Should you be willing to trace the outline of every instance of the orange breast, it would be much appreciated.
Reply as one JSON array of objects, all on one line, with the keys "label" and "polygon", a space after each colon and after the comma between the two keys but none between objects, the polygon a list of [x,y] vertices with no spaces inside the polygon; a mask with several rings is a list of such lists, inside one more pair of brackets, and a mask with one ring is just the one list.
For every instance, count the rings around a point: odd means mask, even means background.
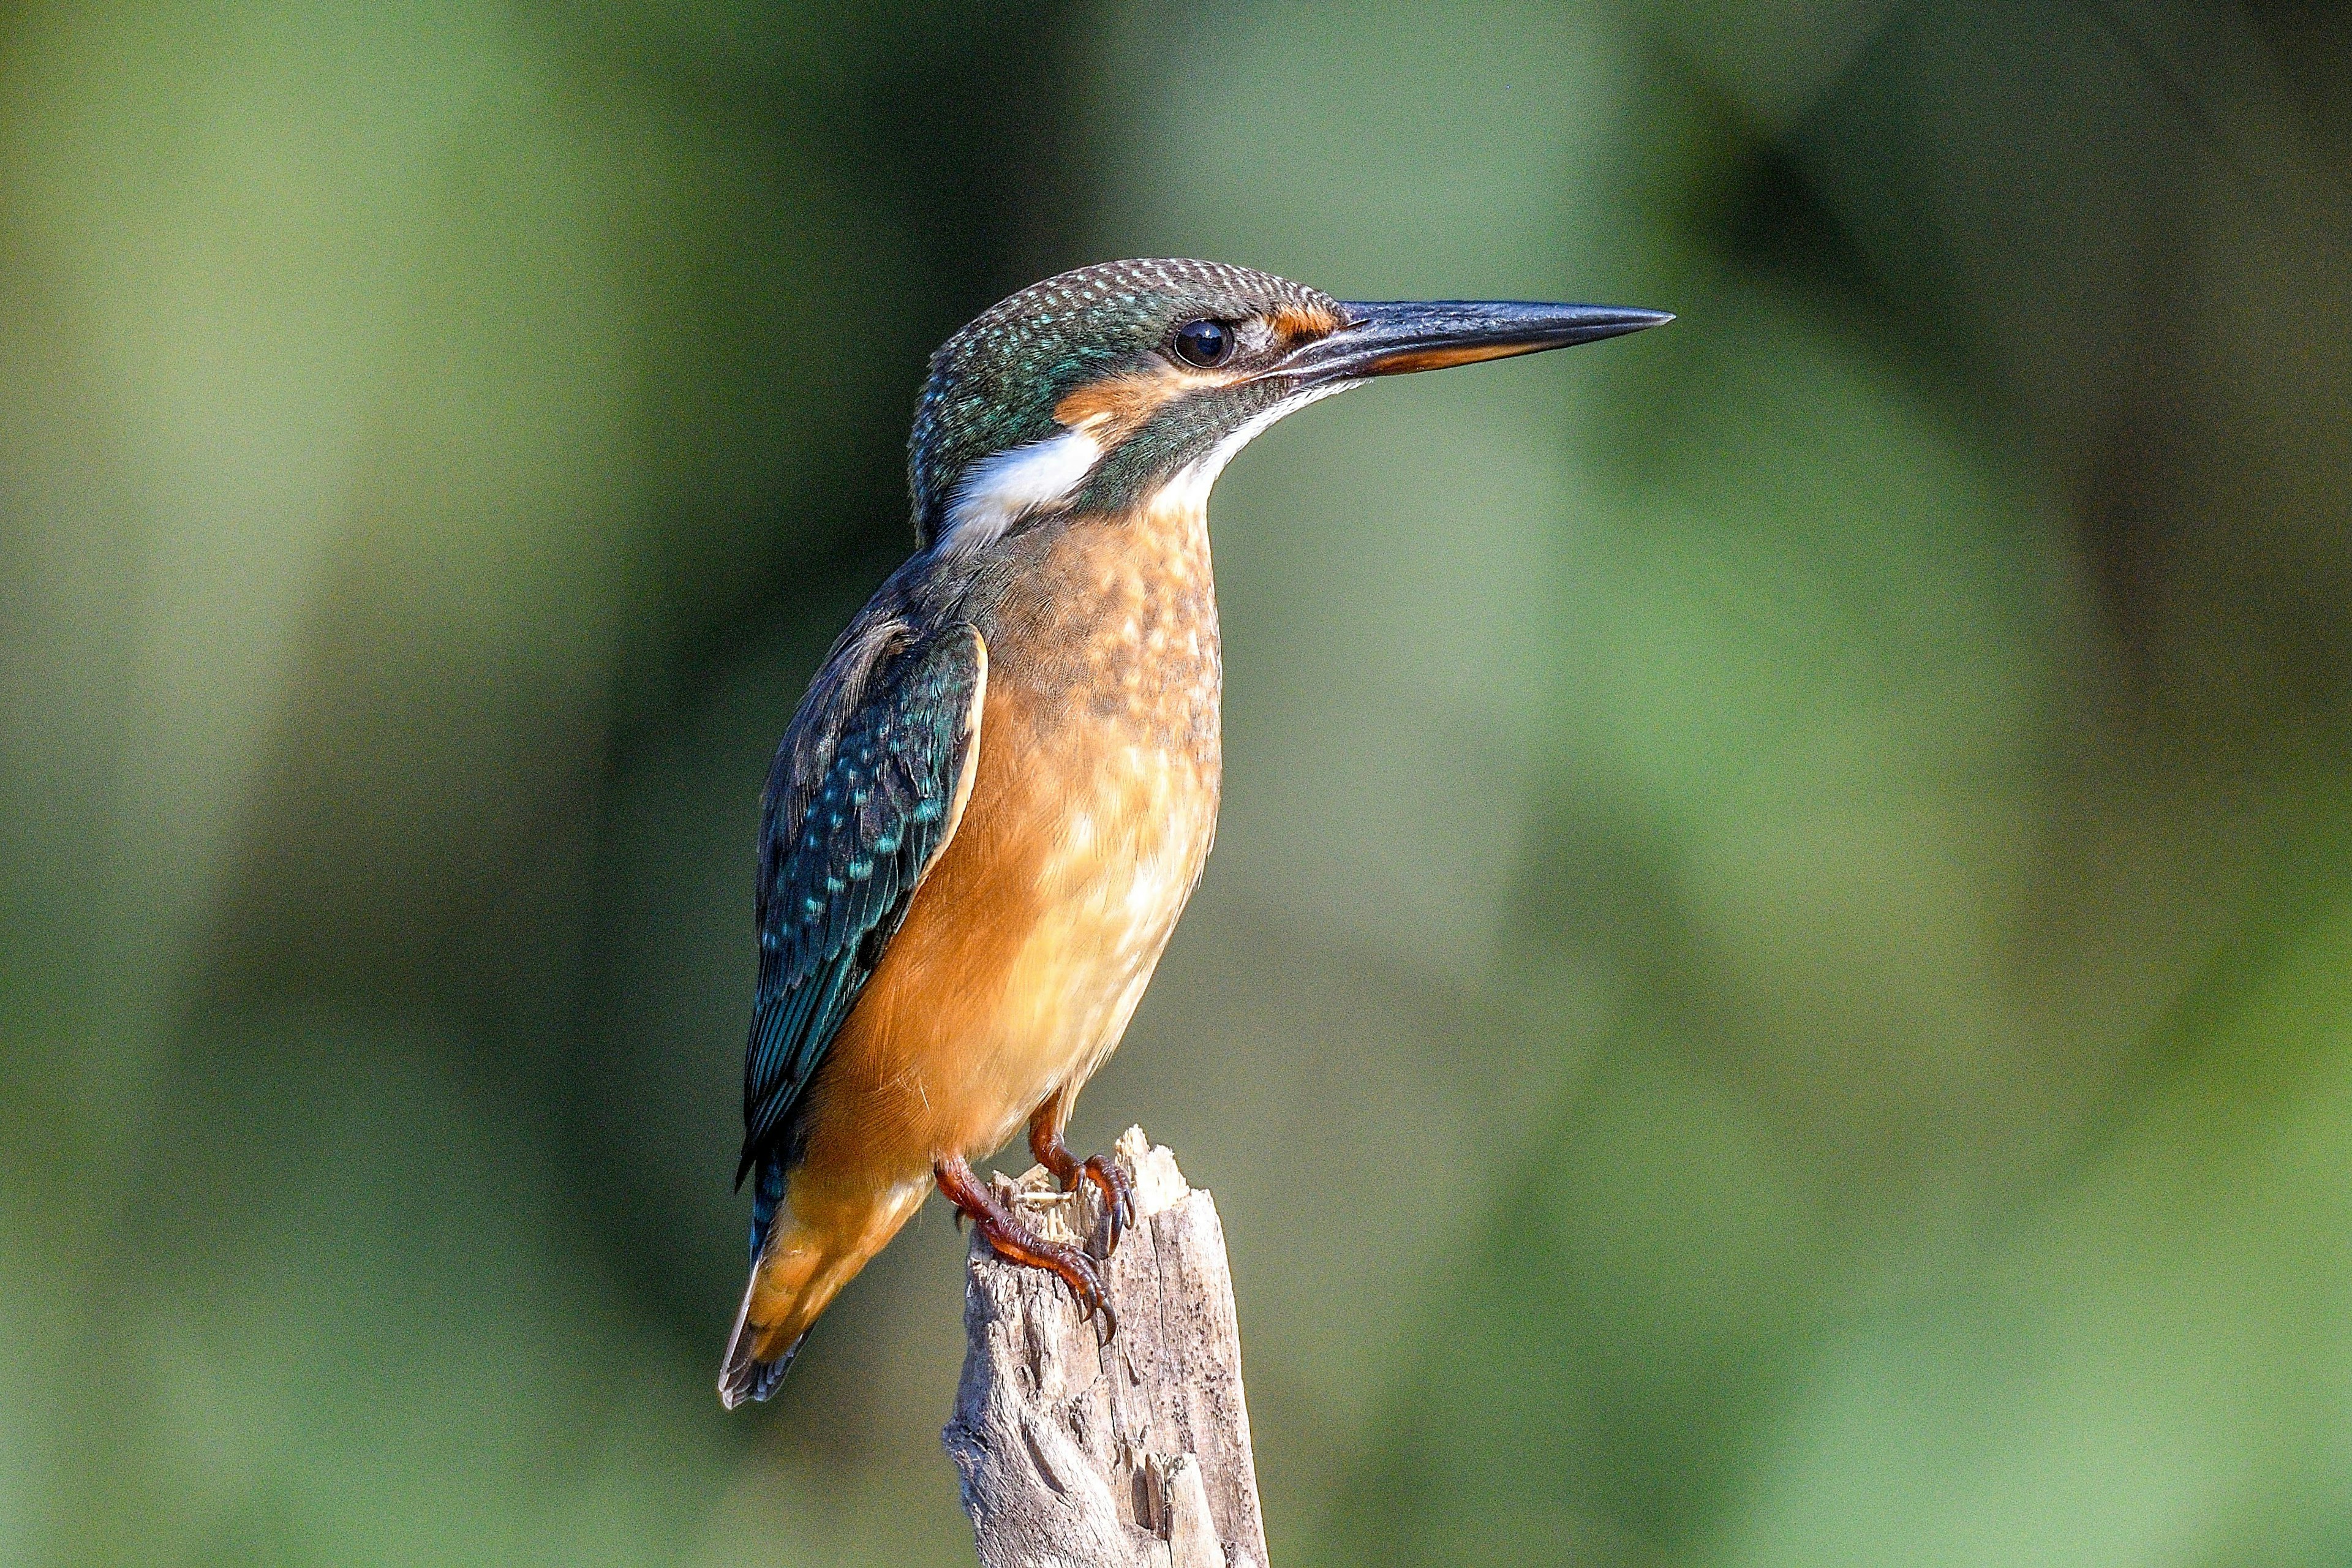
[{"label": "orange breast", "polygon": [[1088,1078],[1118,1043],[1200,873],[1213,839],[1219,786],[1217,628],[1204,527],[1195,516],[1071,526],[1032,575],[1055,588],[1007,607],[992,626],[976,780],[958,833],[930,870],[809,1092],[807,1156],[793,1184],[795,1210],[831,1180],[868,1190],[919,1178],[940,1155],[983,1156],[1000,1147],[1046,1097]]}]

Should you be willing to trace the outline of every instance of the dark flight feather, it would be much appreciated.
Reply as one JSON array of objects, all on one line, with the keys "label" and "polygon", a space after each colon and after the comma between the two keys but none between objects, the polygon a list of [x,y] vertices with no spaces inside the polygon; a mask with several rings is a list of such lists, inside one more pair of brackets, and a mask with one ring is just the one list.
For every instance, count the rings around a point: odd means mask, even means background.
[{"label": "dark flight feather", "polygon": [[972,762],[987,654],[979,632],[960,623],[919,644],[906,621],[882,615],[854,625],[833,651],[785,734],[771,773],[762,817],[756,910],[761,952],[757,999],[747,1047],[744,1089],[745,1136],[736,1181],[759,1166],[751,1248],[755,1260],[782,1191],[793,1111],[901,920],[912,891],[950,837],[959,790]]}]

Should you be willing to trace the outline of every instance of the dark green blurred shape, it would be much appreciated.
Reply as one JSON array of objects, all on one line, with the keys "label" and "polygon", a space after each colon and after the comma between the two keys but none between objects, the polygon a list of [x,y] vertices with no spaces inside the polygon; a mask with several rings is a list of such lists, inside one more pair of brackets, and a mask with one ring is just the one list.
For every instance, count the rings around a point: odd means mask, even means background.
[{"label": "dark green blurred shape", "polygon": [[2352,1544],[2352,1098],[2347,1098],[2352,703],[2352,35],[2336,7],[2129,4],[1612,7],[492,6],[17,6],[0,16],[0,1560],[45,1563],[961,1562],[970,1545],[935,1439],[960,1357],[955,1233],[919,1226],[832,1312],[776,1410],[725,1420],[709,1386],[741,1258],[729,1172],[749,970],[750,837],[766,755],[824,643],[908,544],[900,448],[924,353],[965,317],[1031,277],[1113,254],[1196,253],[1275,268],[1348,296],[1631,299],[1683,318],[1627,345],[1366,392],[1272,434],[1220,489],[1230,786],[1218,857],[1129,1044],[1082,1108],[1090,1142],[1139,1119],[1220,1196],[1239,1279],[1260,1458],[1278,1562],[2322,1562]]}]

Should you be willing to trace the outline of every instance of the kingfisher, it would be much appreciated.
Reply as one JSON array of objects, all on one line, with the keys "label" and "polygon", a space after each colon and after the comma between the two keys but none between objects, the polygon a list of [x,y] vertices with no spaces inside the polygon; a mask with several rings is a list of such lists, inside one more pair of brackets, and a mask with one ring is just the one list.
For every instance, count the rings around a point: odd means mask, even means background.
[{"label": "kingfisher", "polygon": [[987,310],[936,351],[917,409],[908,455],[916,548],[836,639],[788,724],[764,789],[757,861],[758,982],[747,1049],[739,1184],[752,1175],[751,1271],[725,1353],[718,1389],[727,1407],[773,1394],[817,1315],[938,1188],[1000,1256],[1054,1272],[1113,1333],[1096,1254],[1040,1237],[973,1173],[1025,1121],[1032,1154],[1067,1191],[1090,1182],[1103,1196],[1102,1257],[1133,1218],[1121,1168],[1070,1152],[1064,1135],[1080,1090],[1118,1046],[1211,851],[1219,801],[1222,665],[1205,503],[1215,479],[1246,443],[1287,414],[1377,376],[1448,367],[1606,339],[1671,321],[1650,310],[1517,301],[1347,302],[1264,271],[1184,258],[1091,265],[1027,287]]}]

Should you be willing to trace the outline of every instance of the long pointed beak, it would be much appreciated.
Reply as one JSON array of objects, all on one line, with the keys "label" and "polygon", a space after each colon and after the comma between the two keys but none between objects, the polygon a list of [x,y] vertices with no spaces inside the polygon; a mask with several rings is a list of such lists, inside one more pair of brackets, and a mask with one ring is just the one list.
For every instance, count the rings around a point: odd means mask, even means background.
[{"label": "long pointed beak", "polygon": [[1643,309],[1537,302],[1437,300],[1341,303],[1349,323],[1302,347],[1269,373],[1311,384],[1444,368],[1594,342],[1663,324],[1675,319],[1671,313]]}]

